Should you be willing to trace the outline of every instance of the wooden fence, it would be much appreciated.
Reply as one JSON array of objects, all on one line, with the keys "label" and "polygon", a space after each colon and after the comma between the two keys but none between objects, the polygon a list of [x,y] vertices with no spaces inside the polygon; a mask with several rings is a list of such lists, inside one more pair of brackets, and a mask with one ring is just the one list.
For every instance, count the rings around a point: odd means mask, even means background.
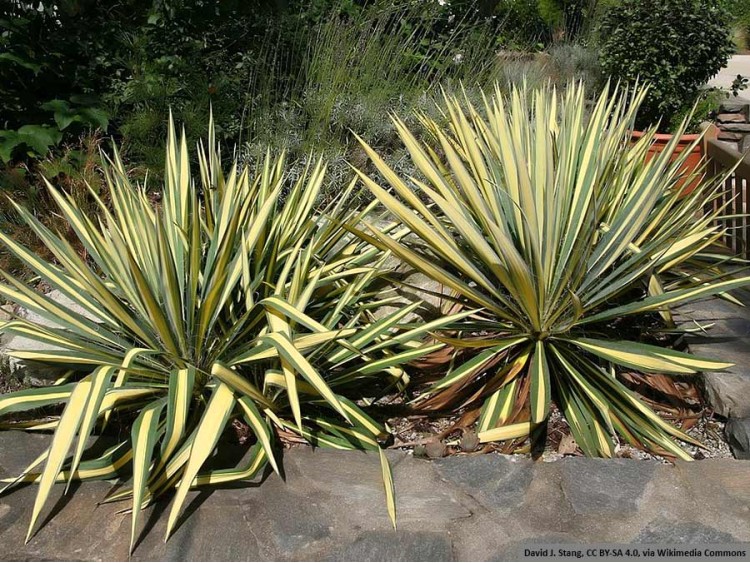
[{"label": "wooden fence", "polygon": [[725,182],[725,189],[722,195],[713,205],[718,206],[729,202],[724,214],[730,216],[722,221],[728,230],[725,242],[735,254],[750,260],[750,221],[748,203],[750,184],[750,156],[742,158],[742,154],[732,148],[725,143],[710,138],[706,142],[706,153],[709,160],[709,172],[717,174],[734,166],[742,159],[734,172]]}]

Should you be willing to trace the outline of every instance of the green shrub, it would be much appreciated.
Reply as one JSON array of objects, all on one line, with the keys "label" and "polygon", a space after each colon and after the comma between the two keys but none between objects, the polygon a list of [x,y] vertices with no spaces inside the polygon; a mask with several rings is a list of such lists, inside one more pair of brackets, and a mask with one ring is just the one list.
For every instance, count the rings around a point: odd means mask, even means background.
[{"label": "green shrub", "polygon": [[[398,240],[366,223],[370,232],[359,232],[362,239],[389,251],[416,270],[444,285],[457,305],[477,313],[451,326],[457,333],[438,337],[461,352],[450,372],[426,390],[416,401],[416,408],[441,410],[474,409],[483,402],[478,434],[481,441],[516,439],[532,434],[541,439],[552,400],[561,408],[579,446],[588,455],[613,456],[617,435],[631,444],[670,456],[691,458],[672,438],[695,444],[694,440],[660,418],[617,378],[618,368],[669,374],[693,374],[701,370],[719,370],[731,364],[701,358],[640,340],[641,331],[654,334],[652,314],[659,313],[669,320],[669,306],[750,284],[750,277],[736,278],[717,270],[712,258],[701,253],[726,232],[713,221],[721,211],[705,211],[723,187],[724,178],[704,182],[684,197],[678,183],[688,150],[670,162],[678,136],[660,156],[649,158],[653,129],[634,145],[628,133],[646,90],[603,92],[587,118],[585,91],[578,85],[561,94],[548,86],[530,91],[515,86],[507,97],[498,90],[487,101],[484,117],[471,105],[449,96],[443,107],[450,120],[447,128],[425,118],[434,140],[420,142],[397,117],[394,123],[421,176],[401,178],[367,144],[363,144],[390,191],[360,171],[361,179],[377,199],[413,234]],[[702,171],[687,176],[687,185]]]},{"label": "green shrub", "polygon": [[549,73],[557,84],[563,86],[574,81],[581,81],[593,88],[602,82],[601,77],[602,72],[598,54],[595,49],[580,44],[568,43],[552,45],[547,52],[550,58],[550,66]]},{"label": "green shrub", "polygon": [[134,12],[128,9],[128,0],[100,6],[96,3],[68,2],[41,5],[13,0],[0,6],[0,147],[0,163],[46,156],[48,151],[63,141],[71,141],[88,129],[107,129],[109,116],[102,103],[101,95],[109,79],[115,58],[112,37],[117,26],[130,24]]},{"label": "green shrub", "polygon": [[638,80],[650,82],[651,87],[636,121],[637,126],[643,128],[659,123],[662,130],[673,130],[680,125],[676,116],[694,104],[700,94],[700,88],[725,65],[733,49],[730,28],[730,18],[724,2],[717,0],[625,0],[612,5],[603,16],[599,31],[601,46],[601,61],[604,72],[615,79],[632,83]]},{"label": "green shrub", "polygon": [[[65,402],[63,414],[52,422],[24,423],[24,428],[55,430],[49,449],[12,482],[39,482],[29,530],[31,537],[55,482],[111,478],[132,473],[132,489],[112,495],[106,501],[132,499],[132,548],[137,537],[141,508],[168,492],[177,489],[166,529],[170,535],[190,488],[251,478],[268,463],[278,472],[275,432],[291,433],[315,445],[380,451],[390,516],[396,519],[390,470],[378,442],[385,431],[354,402],[402,386],[407,379],[401,364],[443,345],[422,345],[421,338],[438,323],[397,332],[399,322],[420,305],[416,303],[375,320],[372,308],[390,301],[378,293],[384,256],[378,249],[352,238],[343,227],[352,227],[366,211],[351,210],[348,199],[355,184],[319,212],[314,206],[325,177],[325,165],[312,162],[292,184],[285,181],[284,159],[268,159],[256,172],[235,167],[223,175],[212,126],[206,150],[199,150],[200,176],[191,176],[186,140],[170,129],[162,197],[157,208],[142,188],[132,185],[117,152],[105,173],[113,210],[99,200],[98,214],[85,212],[68,196],[49,185],[49,191],[86,252],[86,259],[21,207],[17,210],[54,255],[54,263],[46,262],[2,232],[1,242],[44,280],[87,312],[85,317],[33,291],[7,273],[0,294],[53,323],[46,327],[21,318],[2,324],[3,333],[24,334],[48,346],[36,351],[14,351],[15,357],[70,367],[75,371],[50,386],[0,396],[0,415]],[[249,464],[239,468],[212,468],[209,462],[220,435],[234,418],[245,422],[255,439]],[[99,455],[86,457],[86,441],[116,413],[134,415],[131,435]]]}]

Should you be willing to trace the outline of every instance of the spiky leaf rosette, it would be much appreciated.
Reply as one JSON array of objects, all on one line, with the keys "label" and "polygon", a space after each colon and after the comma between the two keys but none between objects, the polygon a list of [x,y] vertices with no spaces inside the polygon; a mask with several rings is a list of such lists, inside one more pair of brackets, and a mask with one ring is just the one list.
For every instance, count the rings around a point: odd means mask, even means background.
[{"label": "spiky leaf rosette", "polygon": [[[637,323],[639,317],[656,311],[668,316],[668,307],[746,285],[750,280],[717,273],[716,264],[704,250],[725,233],[714,221],[723,210],[705,211],[722,186],[723,178],[704,181],[687,196],[679,190],[680,169],[689,151],[670,161],[683,127],[661,155],[648,155],[654,131],[632,144],[629,133],[645,90],[604,90],[587,115],[585,89],[577,84],[561,95],[551,86],[530,91],[521,87],[487,97],[481,113],[468,102],[447,95],[443,108],[447,129],[424,116],[423,122],[434,141],[419,141],[397,117],[393,122],[420,175],[402,179],[362,140],[363,145],[389,189],[360,171],[359,176],[372,193],[412,234],[398,240],[371,227],[358,234],[449,289],[458,303],[483,312],[452,325],[460,337],[443,340],[472,353],[426,391],[418,405],[424,408],[454,409],[484,401],[478,426],[482,442],[526,437],[547,420],[552,400],[560,406],[580,447],[588,455],[613,456],[616,434],[631,443],[669,456],[690,457],[672,438],[697,443],[658,416],[615,376],[613,366],[666,374],[693,374],[701,370],[720,370],[731,365],[628,339],[612,322]],[[684,185],[703,172],[697,169]]]},{"label": "spiky leaf rosette", "polygon": [[[397,326],[416,304],[377,320],[370,314],[385,253],[351,236],[341,225],[355,224],[367,210],[351,210],[347,192],[320,211],[315,206],[326,168],[319,161],[290,186],[284,177],[284,161],[269,159],[258,173],[235,166],[224,176],[211,125],[207,150],[199,149],[200,178],[192,178],[185,138],[178,139],[170,123],[162,202],[155,207],[142,187],[132,185],[116,151],[105,172],[112,208],[99,201],[100,217],[84,215],[71,198],[48,184],[49,191],[87,253],[84,260],[66,240],[45,228],[30,211],[15,207],[55,257],[55,263],[47,263],[3,233],[0,237],[5,246],[47,282],[88,314],[82,315],[30,289],[7,273],[0,294],[55,324],[45,327],[19,317],[4,324],[2,331],[29,337],[47,345],[44,350],[15,352],[17,358],[67,366],[75,371],[50,387],[26,390],[0,397],[0,415],[64,402],[63,414],[51,422],[24,422],[24,428],[54,430],[51,447],[11,483],[36,482],[39,486],[29,530],[31,536],[55,482],[109,478],[132,471],[132,488],[107,500],[132,500],[132,541],[136,539],[141,509],[166,492],[176,490],[166,530],[170,535],[190,488],[249,479],[268,463],[278,471],[274,450],[275,429],[293,433],[316,445],[380,451],[390,516],[396,519],[389,465],[377,442],[385,430],[359,408],[355,400],[404,383],[402,364],[439,346],[423,346],[422,338],[435,324],[404,331]],[[224,428],[235,418],[243,419],[256,438],[249,461],[245,467],[206,468]],[[131,436],[95,458],[86,457],[86,440],[117,411],[135,416]]]}]

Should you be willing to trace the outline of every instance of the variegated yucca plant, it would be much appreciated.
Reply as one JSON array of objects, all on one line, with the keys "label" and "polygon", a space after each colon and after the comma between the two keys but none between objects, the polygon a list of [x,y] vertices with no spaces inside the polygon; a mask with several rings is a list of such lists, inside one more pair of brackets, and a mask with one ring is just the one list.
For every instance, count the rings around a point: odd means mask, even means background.
[{"label": "variegated yucca plant", "polygon": [[513,88],[507,96],[497,88],[478,111],[469,101],[446,95],[443,109],[448,128],[422,116],[431,141],[420,141],[396,116],[394,124],[420,175],[402,179],[362,140],[363,145],[387,187],[360,170],[358,175],[374,195],[411,234],[399,239],[370,225],[358,234],[444,286],[457,306],[482,311],[450,326],[456,333],[441,339],[460,351],[446,376],[434,382],[415,402],[417,408],[443,410],[475,408],[481,442],[541,437],[553,401],[560,407],[580,448],[588,455],[613,456],[618,435],[631,444],[673,457],[690,458],[673,438],[698,445],[697,441],[663,420],[617,377],[619,368],[662,374],[693,374],[702,370],[720,370],[732,364],[696,357],[684,352],[638,341],[639,320],[657,311],[669,320],[669,307],[746,285],[750,278],[734,278],[718,269],[709,249],[725,232],[714,221],[723,210],[708,211],[725,179],[704,180],[688,195],[679,188],[704,172],[699,169],[679,185],[687,150],[670,160],[684,126],[664,152],[651,158],[648,152],[654,131],[633,144],[629,134],[646,89],[605,89],[588,112],[584,87],[575,84],[560,95],[552,86],[538,89]]},{"label": "variegated yucca plant", "polygon": [[[400,365],[441,345],[422,345],[423,336],[438,324],[403,330],[397,325],[419,305],[412,305],[376,320],[372,310],[384,301],[377,288],[385,253],[348,233],[341,225],[355,225],[368,210],[351,210],[348,199],[355,185],[319,212],[315,204],[326,174],[323,163],[311,167],[291,186],[284,178],[284,160],[268,158],[258,173],[235,166],[224,176],[211,125],[207,148],[198,150],[200,178],[193,178],[184,134],[180,142],[170,124],[162,199],[156,206],[143,186],[132,185],[116,151],[105,170],[112,206],[99,200],[99,217],[86,216],[69,197],[48,184],[49,192],[85,250],[84,258],[62,237],[49,231],[32,213],[17,205],[17,210],[54,256],[55,263],[47,263],[3,233],[0,238],[6,247],[48,283],[86,312],[84,316],[34,291],[6,272],[0,294],[55,324],[45,327],[19,317],[4,324],[1,331],[27,336],[53,348],[15,353],[18,358],[71,367],[71,372],[50,387],[29,389],[0,397],[0,415],[64,403],[62,414],[51,420],[23,421],[21,428],[54,431],[50,447],[10,484],[36,482],[38,490],[29,529],[30,538],[55,483],[132,475],[132,487],[105,500],[132,500],[132,542],[136,541],[140,511],[166,492],[176,491],[166,527],[170,536],[190,488],[250,479],[267,464],[278,472],[274,441],[278,434],[294,435],[315,445],[380,451],[389,514],[396,519],[390,469],[378,442],[385,429],[362,411],[357,401],[403,385],[407,377]],[[257,440],[244,467],[212,468],[208,463],[222,433],[235,418],[245,422]],[[115,413],[133,413],[132,435],[98,456],[86,457],[87,442]]]}]

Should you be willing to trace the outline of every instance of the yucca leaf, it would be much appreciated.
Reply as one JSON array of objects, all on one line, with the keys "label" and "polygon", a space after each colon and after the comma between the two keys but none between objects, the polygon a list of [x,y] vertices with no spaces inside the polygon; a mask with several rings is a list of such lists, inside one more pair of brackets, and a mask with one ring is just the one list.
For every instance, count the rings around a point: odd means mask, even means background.
[{"label": "yucca leaf", "polygon": [[272,333],[264,337],[276,347],[282,357],[286,359],[300,375],[312,385],[326,400],[335,409],[347,420],[349,420],[348,415],[339,402],[335,395],[321,376],[284,335],[276,333]]},{"label": "yucca leaf", "polygon": [[393,527],[396,528],[396,506],[395,495],[392,471],[389,463],[382,448],[378,448],[378,450],[381,466],[382,473],[388,511]]},{"label": "yucca leaf", "polygon": [[9,413],[20,412],[50,405],[59,404],[67,401],[76,387],[76,383],[72,383],[58,386],[26,389],[10,393],[0,396],[0,417]]},{"label": "yucca leaf", "polygon": [[522,422],[503,426],[496,428],[489,429],[478,434],[480,442],[484,443],[492,441],[500,441],[524,437],[530,434],[534,427],[533,423],[527,422]]},{"label": "yucca leaf", "polygon": [[549,367],[547,362],[544,342],[537,341],[534,351],[530,361],[530,369],[529,373],[530,383],[531,417],[532,422],[537,423],[541,423],[546,419],[549,412],[549,407],[551,399],[551,391]]},{"label": "yucca leaf", "polygon": [[464,378],[476,375],[492,360],[500,354],[511,347],[524,341],[523,337],[522,338],[508,339],[501,344],[492,347],[479,353],[470,360],[448,373],[446,376],[434,384],[431,389],[435,391],[450,386]]},{"label": "yucca leaf", "polygon": [[636,302],[609,309],[579,320],[576,324],[580,325],[603,321],[627,315],[658,310],[666,306],[706,297],[750,285],[750,275],[713,284],[700,285],[696,287],[672,290],[659,295],[650,296]]},{"label": "yucca leaf", "polygon": [[[132,460],[132,451],[126,443],[121,443],[109,449],[97,459],[83,460],[79,465],[77,471],[71,476],[75,480],[101,480],[112,479],[125,474],[128,466]],[[10,484],[3,488],[0,492],[17,483],[38,483],[41,478],[41,473],[35,473],[30,471],[47,458],[47,452],[45,452],[23,472],[17,478],[7,478],[0,481]],[[63,470],[56,476],[56,483],[67,483],[71,478],[70,472]]]},{"label": "yucca leaf", "polygon": [[213,486],[228,482],[247,480],[254,478],[260,470],[264,467],[268,460],[266,451],[260,444],[256,444],[250,451],[249,460],[245,468],[215,470],[199,474],[192,483],[192,487]]},{"label": "yucca leaf", "polygon": [[258,401],[265,406],[271,406],[272,402],[267,398],[251,383],[246,379],[241,376],[235,371],[225,366],[218,362],[215,362],[211,369],[211,375],[215,377],[225,384],[229,386],[241,395],[246,395],[254,400]]},{"label": "yucca leaf", "polygon": [[190,487],[204,463],[212,452],[231,413],[236,401],[231,388],[226,384],[218,383],[215,388],[199,424],[190,451],[189,458],[180,479],[168,519],[165,540],[171,535]]},{"label": "yucca leaf", "polygon": [[161,456],[163,460],[169,459],[176,450],[186,433],[191,404],[193,400],[193,394],[195,386],[196,372],[194,366],[174,371],[170,374],[167,401],[167,410],[165,436],[161,448]]},{"label": "yucca leaf", "polygon": [[496,391],[487,399],[482,407],[481,415],[477,425],[478,432],[483,432],[504,424],[508,418],[515,404],[518,383],[518,379],[514,379]]},{"label": "yucca leaf", "polygon": [[153,450],[157,439],[157,431],[160,421],[160,416],[166,404],[166,400],[162,399],[154,402],[143,409],[135,421],[131,432],[133,448],[133,493],[130,546],[129,550],[131,554],[135,545],[139,517],[146,490],[148,474],[152,461]]},{"label": "yucca leaf", "polygon": [[361,376],[373,374],[405,363],[416,359],[443,348],[443,343],[426,345],[394,354],[375,361],[368,362],[354,369],[349,370],[348,374],[356,374]]},{"label": "yucca leaf", "polygon": [[[114,367],[102,367],[95,370],[91,376],[91,388],[84,411],[80,429],[78,442],[70,468],[71,475],[75,472],[80,462],[88,438],[93,430],[100,413],[100,409],[105,395],[109,387],[114,370]],[[66,490],[70,487],[71,480],[69,481]]]},{"label": "yucca leaf", "polygon": [[272,435],[267,424],[263,419],[262,415],[252,401],[252,400],[246,397],[240,397],[238,401],[245,414],[245,419],[252,428],[261,446],[265,452],[267,460],[271,465],[276,473],[280,474],[279,468],[276,461],[271,441]]},{"label": "yucca leaf", "polygon": [[587,338],[579,338],[570,342],[589,352],[620,365],[647,372],[653,372],[683,374],[691,374],[701,371],[719,371],[731,367],[732,363],[718,361],[697,357],[690,354],[647,344],[625,341],[609,341]]},{"label": "yucca leaf", "polygon": [[52,487],[63,464],[84,416],[84,410],[90,394],[92,383],[90,379],[84,379],[76,384],[70,395],[55,432],[49,449],[45,467],[41,475],[39,486],[32,511],[31,519],[26,538],[27,543],[32,535],[41,512],[50,494]]}]

